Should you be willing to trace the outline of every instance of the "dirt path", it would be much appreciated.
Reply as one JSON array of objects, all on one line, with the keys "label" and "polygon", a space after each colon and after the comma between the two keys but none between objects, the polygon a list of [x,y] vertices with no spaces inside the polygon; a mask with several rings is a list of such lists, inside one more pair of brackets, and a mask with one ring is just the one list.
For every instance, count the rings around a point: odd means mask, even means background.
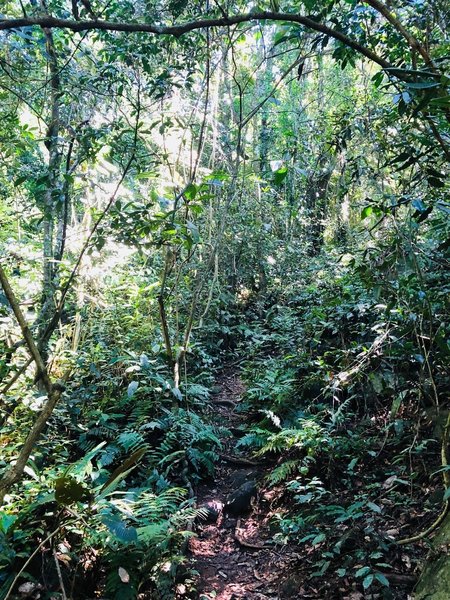
[{"label": "dirt path", "polygon": [[[214,398],[213,417],[217,423],[227,427],[232,431],[234,437],[224,439],[221,460],[217,467],[214,483],[200,485],[196,491],[199,506],[207,507],[209,512],[208,518],[196,527],[197,537],[190,540],[189,551],[191,565],[199,574],[197,587],[199,600],[262,600],[278,598],[297,598],[298,590],[292,595],[286,575],[289,566],[297,557],[285,547],[275,547],[271,540],[269,528],[270,497],[261,493],[266,466],[260,463],[252,464],[232,459],[241,455],[235,447],[246,417],[235,410],[245,389],[236,372],[230,371],[223,374],[218,381],[220,391]],[[232,506],[234,514],[227,514],[227,501],[233,493],[242,499],[242,490],[250,489],[255,481],[258,492],[248,505],[244,496],[244,508]]]}]

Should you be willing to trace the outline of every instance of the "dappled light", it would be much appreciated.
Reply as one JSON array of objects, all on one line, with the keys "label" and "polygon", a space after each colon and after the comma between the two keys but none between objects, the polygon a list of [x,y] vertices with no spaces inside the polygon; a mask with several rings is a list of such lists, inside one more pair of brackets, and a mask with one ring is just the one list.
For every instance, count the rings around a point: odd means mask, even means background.
[{"label": "dappled light", "polygon": [[191,2],[180,0],[4,0],[0,12],[0,588],[0,600],[448,600],[450,596],[450,478],[449,455],[450,425],[450,268],[448,10],[441,0],[284,0]]}]

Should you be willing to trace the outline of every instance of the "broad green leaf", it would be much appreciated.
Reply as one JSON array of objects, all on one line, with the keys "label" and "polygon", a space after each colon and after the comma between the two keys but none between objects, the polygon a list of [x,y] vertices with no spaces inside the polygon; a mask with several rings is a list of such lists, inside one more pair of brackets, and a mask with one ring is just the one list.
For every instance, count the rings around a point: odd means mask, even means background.
[{"label": "broad green leaf", "polygon": [[190,221],[187,221],[186,226],[191,235],[193,243],[198,243],[200,240],[200,236],[198,228],[195,224]]},{"label": "broad green leaf", "polygon": [[358,461],[358,458],[353,458],[350,462],[347,468],[349,472],[350,471],[353,471]]},{"label": "broad green leaf", "polygon": [[382,508],[376,504],[372,502],[368,502],[367,505],[371,510],[377,513],[381,513],[382,512]]},{"label": "broad green leaf", "polygon": [[151,171],[146,171],[148,172],[143,172],[139,173],[136,175],[136,179],[140,180],[154,178],[156,177],[156,173]]},{"label": "broad green leaf", "polygon": [[433,82],[413,82],[409,83],[410,82],[403,84],[409,88],[414,89],[419,89],[419,90],[432,88],[439,87],[441,83]]},{"label": "broad green leaf", "polygon": [[375,575],[375,578],[383,585],[387,587],[390,585],[388,580],[386,577],[386,576],[379,572],[378,571]]},{"label": "broad green leaf", "polygon": [[445,187],[445,182],[440,179],[436,177],[428,177],[428,183],[433,187],[441,188]]},{"label": "broad green leaf", "polygon": [[372,81],[373,81],[376,88],[377,88],[380,86],[384,79],[384,73],[383,71],[379,71],[372,77]]},{"label": "broad green leaf", "polygon": [[411,203],[412,206],[421,213],[426,211],[427,208],[421,199],[414,199]]},{"label": "broad green leaf", "polygon": [[363,220],[370,216],[373,212],[373,207],[369,206],[366,206],[361,212],[361,219]]},{"label": "broad green leaf", "polygon": [[139,382],[135,381],[132,381],[128,386],[127,390],[127,394],[128,398],[131,398],[139,387]]},{"label": "broad green leaf", "polygon": [[171,391],[173,395],[178,401],[182,401],[183,397],[181,391],[177,388],[172,388]]},{"label": "broad green leaf", "polygon": [[140,366],[145,369],[149,368],[150,364],[150,362],[147,355],[144,353],[142,353],[140,357]]},{"label": "broad green leaf", "polygon": [[102,487],[100,491],[100,495],[103,496],[112,491],[112,485],[120,482],[136,464],[143,456],[147,450],[147,448],[140,448],[131,454],[111,475]]},{"label": "broad green leaf", "polygon": [[284,181],[288,174],[288,169],[285,165],[274,172],[273,176],[273,180],[276,185],[280,185]]},{"label": "broad green leaf", "polygon": [[312,543],[313,546],[317,545],[324,541],[326,539],[326,535],[323,533],[322,533],[315,536],[311,543]]},{"label": "broad green leaf", "polygon": [[433,210],[433,206],[429,206],[425,211],[419,213],[419,210],[414,216],[418,224],[419,223],[420,223],[427,219]]},{"label": "broad green leaf", "polygon": [[14,187],[18,187],[19,186],[26,181],[27,181],[28,177],[29,176],[22,176],[20,177],[14,181]]},{"label": "broad green leaf", "polygon": [[197,186],[192,183],[188,185],[184,191],[184,195],[187,200],[193,200],[195,197],[197,193]]},{"label": "broad green leaf", "polygon": [[6,534],[13,524],[14,524],[18,517],[15,515],[9,514],[5,512],[1,511],[0,512],[0,531],[5,534]]},{"label": "broad green leaf", "polygon": [[84,486],[71,476],[63,476],[55,480],[55,498],[59,504],[69,505],[75,502],[87,501],[90,496],[89,491]]},{"label": "broad green leaf", "polygon": [[416,76],[416,75],[424,77],[432,77],[439,78],[440,76],[435,73],[436,72],[425,70],[410,69],[404,68],[390,67],[383,70],[390,73],[396,74],[400,73],[402,75],[408,74]]},{"label": "broad green leaf", "polygon": [[126,543],[132,543],[137,541],[138,537],[136,528],[128,525],[123,521],[116,517],[106,516],[101,520],[106,526],[117,538],[119,540]]}]

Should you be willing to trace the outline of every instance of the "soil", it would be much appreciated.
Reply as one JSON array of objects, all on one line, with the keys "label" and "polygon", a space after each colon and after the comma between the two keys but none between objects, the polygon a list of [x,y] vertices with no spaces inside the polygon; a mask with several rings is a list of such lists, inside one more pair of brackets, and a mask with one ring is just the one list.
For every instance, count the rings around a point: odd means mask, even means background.
[{"label": "soil", "polygon": [[[282,486],[278,488],[267,485],[266,477],[273,470],[275,463],[245,455],[237,444],[250,424],[251,416],[239,405],[245,389],[237,371],[229,369],[217,379],[218,392],[212,399],[210,411],[211,421],[228,429],[232,435],[223,436],[221,456],[212,482],[202,482],[195,490],[197,506],[209,509],[207,517],[194,526],[195,537],[190,538],[188,550],[190,572],[198,573],[195,583],[195,595],[190,597],[199,600],[288,600],[308,598],[318,600],[410,600],[419,567],[427,551],[423,544],[407,550],[401,547],[392,546],[389,558],[393,566],[385,571],[390,584],[389,588],[362,591],[360,582],[340,577],[332,569],[324,576],[314,576],[321,550],[310,544],[297,545],[293,543],[276,545],[273,539],[276,531],[274,519],[277,512],[288,510],[289,499],[283,495]],[[227,512],[227,501],[248,482],[255,482],[258,492],[247,508],[235,514]],[[375,515],[377,529],[382,532],[387,527],[400,527],[408,517],[400,505],[396,520],[384,514]],[[344,486],[334,489],[335,503],[351,504],[350,491]],[[363,529],[355,531],[354,547],[364,547],[367,543]],[[356,478],[356,488],[371,480],[372,474],[366,468]],[[382,458],[370,465],[375,472]],[[404,534],[394,529],[391,534]],[[392,461],[392,456],[382,460]],[[383,502],[381,485],[380,497]]]},{"label": "soil", "polygon": [[250,509],[239,514],[231,515],[220,509],[226,505],[229,495],[239,489],[245,482],[255,481],[260,489],[269,466],[242,455],[235,447],[247,417],[239,412],[239,404],[244,388],[237,372],[227,371],[218,380],[219,391],[213,399],[213,410],[215,422],[230,429],[233,435],[222,440],[223,452],[217,467],[213,484],[202,484],[196,489],[197,505],[218,508],[218,519],[213,508],[210,517],[196,526],[196,536],[190,540],[188,555],[193,569],[198,572],[197,590],[199,600],[262,600],[278,598],[299,598],[298,589],[289,590],[289,568],[298,558],[297,552],[285,546],[277,547],[273,544],[268,516],[270,512],[270,495],[257,494],[251,503]]}]

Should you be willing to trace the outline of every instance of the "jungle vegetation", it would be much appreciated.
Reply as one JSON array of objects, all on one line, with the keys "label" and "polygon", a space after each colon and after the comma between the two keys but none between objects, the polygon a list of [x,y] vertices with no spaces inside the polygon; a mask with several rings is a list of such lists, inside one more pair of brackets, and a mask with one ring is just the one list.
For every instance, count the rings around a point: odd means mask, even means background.
[{"label": "jungle vegetation", "polygon": [[[0,598],[176,598],[182,581],[185,597],[195,598],[195,576],[186,566],[185,547],[199,512],[194,498],[197,483],[212,481],[228,423],[215,423],[208,408],[221,370],[233,364],[247,387],[239,408],[249,419],[238,445],[244,455],[264,458],[268,466],[262,486],[274,495],[270,517],[274,543],[299,547],[305,583],[329,579],[338,598],[406,598],[427,563],[433,537],[445,527],[450,490],[448,458],[450,321],[448,162],[450,151],[448,4],[442,0],[263,0],[250,3],[228,0],[3,0],[0,4],[0,440]],[[448,541],[433,550],[444,559]]]}]

